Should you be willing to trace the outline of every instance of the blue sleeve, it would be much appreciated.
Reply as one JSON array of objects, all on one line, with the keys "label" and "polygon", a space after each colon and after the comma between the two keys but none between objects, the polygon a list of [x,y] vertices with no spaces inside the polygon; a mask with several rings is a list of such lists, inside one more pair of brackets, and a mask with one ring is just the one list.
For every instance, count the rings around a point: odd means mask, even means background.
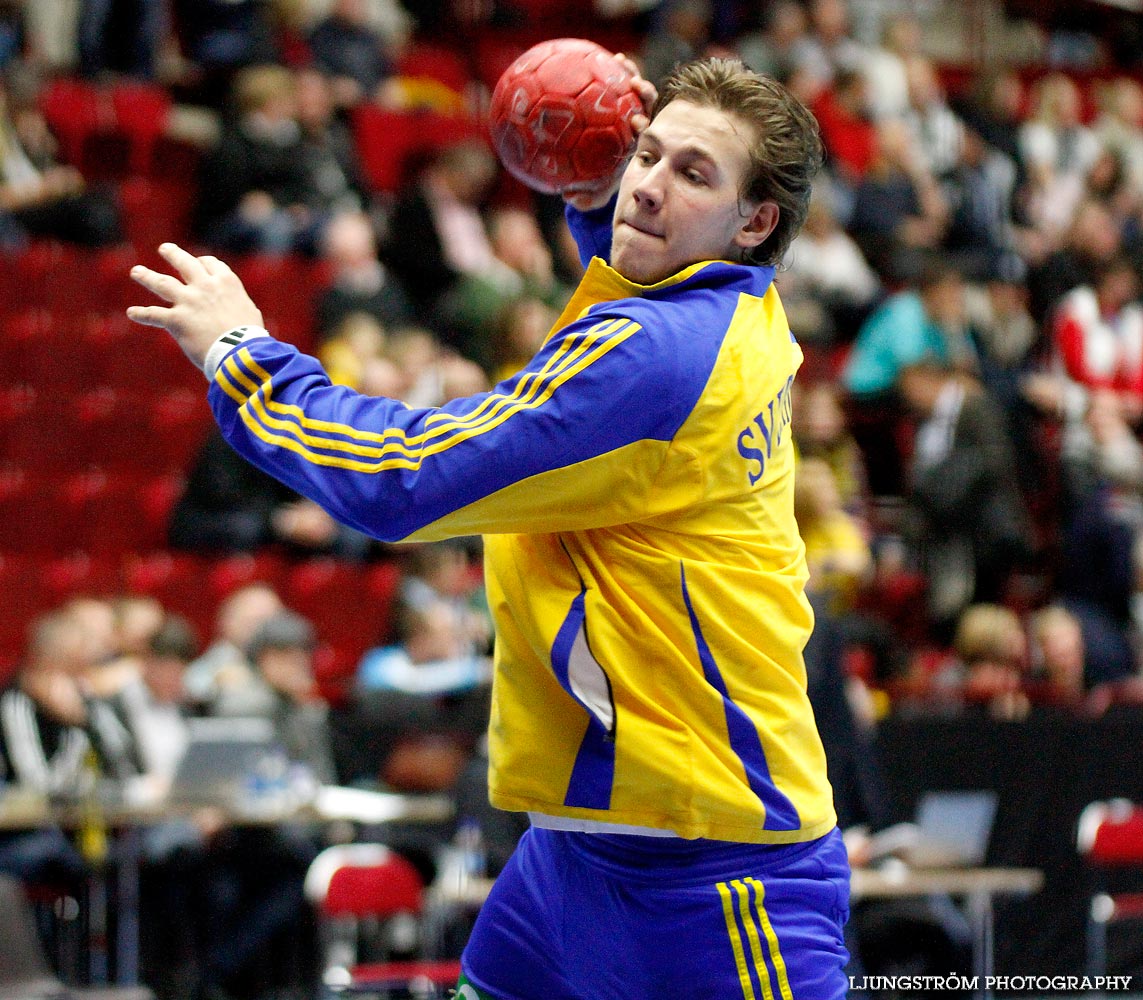
[{"label": "blue sleeve", "polygon": [[671,441],[698,399],[714,361],[715,351],[682,361],[679,351],[659,346],[639,322],[613,312],[588,316],[555,333],[525,370],[487,393],[452,401],[439,409],[410,408],[395,400],[365,396],[331,383],[317,361],[274,339],[260,338],[231,351],[217,371],[209,398],[224,437],[249,461],[325,507],[335,518],[385,541],[440,538],[461,534],[573,529],[627,521],[643,513],[664,448],[654,443]]},{"label": "blue sleeve", "polygon": [[612,235],[612,221],[616,202],[617,194],[603,207],[583,213],[569,204],[565,204],[565,216],[570,230],[578,248],[581,262],[585,267],[595,255],[609,263]]}]

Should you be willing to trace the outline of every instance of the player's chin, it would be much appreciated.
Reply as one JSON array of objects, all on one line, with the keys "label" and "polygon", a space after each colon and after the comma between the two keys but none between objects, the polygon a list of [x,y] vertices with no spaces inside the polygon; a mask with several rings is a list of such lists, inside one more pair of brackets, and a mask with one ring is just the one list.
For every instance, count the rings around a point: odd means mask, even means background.
[{"label": "player's chin", "polygon": [[617,247],[613,245],[611,263],[614,269],[627,279],[637,284],[649,285],[669,277],[670,273],[656,255],[647,253],[646,250],[633,244]]}]

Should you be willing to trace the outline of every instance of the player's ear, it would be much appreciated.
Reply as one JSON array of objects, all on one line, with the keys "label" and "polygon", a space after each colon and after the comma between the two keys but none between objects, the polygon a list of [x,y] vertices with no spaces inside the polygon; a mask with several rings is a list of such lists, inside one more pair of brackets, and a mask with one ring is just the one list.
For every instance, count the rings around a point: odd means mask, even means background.
[{"label": "player's ear", "polygon": [[780,211],[776,202],[768,199],[753,206],[750,214],[735,235],[734,244],[744,250],[750,250],[758,246],[766,240],[778,224]]}]

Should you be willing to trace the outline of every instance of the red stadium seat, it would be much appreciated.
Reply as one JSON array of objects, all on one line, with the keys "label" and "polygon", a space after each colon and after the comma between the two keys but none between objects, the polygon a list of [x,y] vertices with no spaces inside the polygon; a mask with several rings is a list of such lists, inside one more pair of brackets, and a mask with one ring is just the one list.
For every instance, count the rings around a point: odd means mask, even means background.
[{"label": "red stadium seat", "polygon": [[209,597],[216,603],[220,602],[236,590],[254,583],[264,583],[279,591],[284,571],[284,564],[281,556],[268,550],[256,553],[238,553],[216,557],[210,566],[208,576]]},{"label": "red stadium seat", "polygon": [[59,393],[73,393],[91,386],[90,360],[85,356],[85,345],[72,324],[66,325],[45,308],[32,307],[11,314],[0,323],[0,377],[6,385],[26,384],[44,391]]},{"label": "red stadium seat", "polygon": [[478,122],[464,117],[450,116],[428,111],[403,112],[384,109],[372,104],[361,104],[352,111],[352,126],[364,173],[372,189],[392,196],[411,178],[417,164],[434,150],[465,139],[484,137],[483,128]]},{"label": "red stadium seat", "polygon": [[71,78],[61,77],[47,84],[40,98],[40,107],[53,133],[59,139],[61,158],[72,164],[79,165],[83,142],[86,137],[96,132],[108,130],[114,122],[114,112],[106,94],[89,82]]},{"label": "red stadium seat", "polygon": [[89,424],[84,415],[84,396],[61,396],[53,399],[50,385],[41,391],[23,384],[0,393],[0,424],[6,429],[0,437],[0,462],[11,462],[29,469],[48,471],[60,475],[76,471],[91,463],[92,459],[87,435]]},{"label": "red stadium seat", "polygon": [[90,462],[103,469],[148,474],[185,471],[198,448],[209,420],[209,411],[202,388],[198,393],[178,388],[162,393],[161,382],[149,392],[120,392],[104,385],[82,396],[79,409],[83,431],[88,442],[87,455]]},{"label": "red stadium seat", "polygon": [[[1124,799],[1092,802],[1085,808],[1079,819],[1077,834],[1077,849],[1090,865],[1105,872],[1111,869],[1133,868],[1143,872],[1143,806]],[[1135,892],[1110,893],[1102,892],[1092,896],[1088,918],[1087,939],[1087,972],[1091,975],[1104,975],[1107,963],[1107,936],[1110,925],[1130,921],[1138,926],[1143,919],[1143,893]]]},{"label": "red stadium seat", "polygon": [[207,563],[198,556],[161,551],[145,554],[137,554],[126,556],[121,567],[124,593],[151,596],[157,599],[168,611],[184,616],[198,628],[201,634],[210,634],[215,609],[209,600],[204,599],[206,594]]},{"label": "red stadium seat", "polygon": [[397,75],[406,77],[431,79],[439,82],[462,96],[471,80],[467,65],[464,60],[455,50],[421,42],[410,45],[402,52],[397,65]]},{"label": "red stadium seat", "polygon": [[136,80],[120,79],[112,86],[111,99],[117,130],[129,139],[129,167],[133,174],[150,174],[153,169],[153,157],[158,139],[165,131],[169,123],[172,101],[170,94],[164,87]]},{"label": "red stadium seat", "polygon": [[323,978],[330,987],[359,987],[373,995],[389,996],[418,984],[421,990],[416,996],[443,996],[459,980],[460,962],[422,960],[357,964],[362,927],[369,921],[384,925],[400,915],[420,921],[424,908],[424,887],[420,874],[409,861],[380,844],[360,843],[328,847],[312,862],[305,879],[305,894],[317,912],[323,964]]}]

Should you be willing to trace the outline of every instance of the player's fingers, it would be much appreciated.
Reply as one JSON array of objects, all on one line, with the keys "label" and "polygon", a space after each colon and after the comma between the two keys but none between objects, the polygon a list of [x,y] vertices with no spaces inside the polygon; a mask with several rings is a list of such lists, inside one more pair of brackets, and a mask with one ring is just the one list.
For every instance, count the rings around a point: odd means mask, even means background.
[{"label": "player's fingers", "polygon": [[647,115],[640,113],[635,113],[630,117],[629,122],[633,132],[637,135],[641,133],[647,128],[650,123],[650,119]]},{"label": "player's fingers", "polygon": [[130,275],[132,279],[154,294],[168,302],[174,302],[180,289],[185,287],[179,280],[169,275],[154,271],[141,265],[137,265],[131,269]]},{"label": "player's fingers", "polygon": [[228,273],[231,269],[225,262],[212,255],[201,255],[198,259],[208,274],[214,276]]},{"label": "player's fingers", "polygon": [[164,328],[169,328],[172,310],[164,307],[156,306],[132,306],[127,309],[127,316],[131,321],[143,325]]},{"label": "player's fingers", "polygon": [[185,282],[189,282],[207,275],[207,271],[197,257],[173,243],[163,243],[158,248],[159,254],[176,269]]}]

